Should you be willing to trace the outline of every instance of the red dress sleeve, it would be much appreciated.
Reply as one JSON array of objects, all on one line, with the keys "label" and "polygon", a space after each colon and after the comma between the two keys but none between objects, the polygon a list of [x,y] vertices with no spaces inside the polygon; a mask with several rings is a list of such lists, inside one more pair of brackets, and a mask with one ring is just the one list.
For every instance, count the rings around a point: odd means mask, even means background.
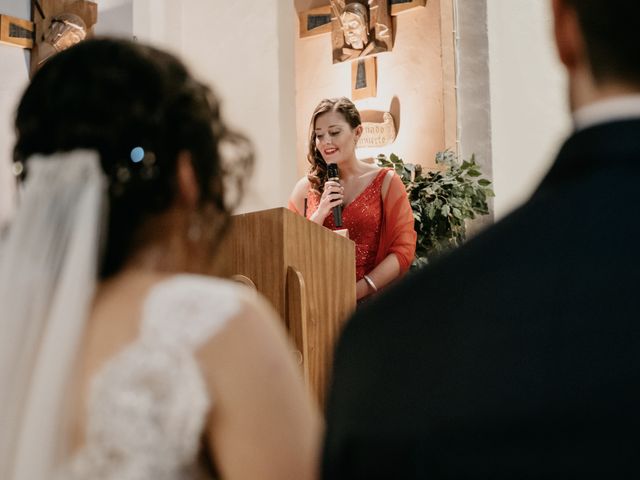
[{"label": "red dress sleeve", "polygon": [[395,254],[399,261],[401,274],[406,273],[414,259],[417,235],[414,229],[414,223],[413,212],[403,183],[399,176],[394,172],[387,194],[383,201],[383,208],[379,247],[377,252],[375,264],[377,265],[391,253]]},{"label": "red dress sleeve", "polygon": [[288,209],[300,215],[304,215],[302,213],[298,211],[295,205],[291,199],[288,200],[287,209]]}]

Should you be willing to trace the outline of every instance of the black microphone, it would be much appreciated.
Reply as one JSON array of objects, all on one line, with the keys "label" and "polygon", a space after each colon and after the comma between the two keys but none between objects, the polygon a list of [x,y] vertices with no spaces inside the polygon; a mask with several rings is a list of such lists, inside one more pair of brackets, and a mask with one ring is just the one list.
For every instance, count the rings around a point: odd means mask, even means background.
[{"label": "black microphone", "polygon": [[[328,180],[339,181],[339,174],[337,164],[333,163],[329,163],[327,166],[327,170]],[[336,227],[342,227],[342,204],[332,208],[333,214],[334,223]]]}]

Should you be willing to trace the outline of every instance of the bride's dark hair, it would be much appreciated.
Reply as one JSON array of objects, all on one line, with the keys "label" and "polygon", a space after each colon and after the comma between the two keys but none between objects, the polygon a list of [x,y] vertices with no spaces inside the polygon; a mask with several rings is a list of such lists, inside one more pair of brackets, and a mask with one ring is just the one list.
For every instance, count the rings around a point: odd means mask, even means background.
[{"label": "bride's dark hair", "polygon": [[32,155],[87,149],[99,152],[102,167],[109,180],[109,209],[107,241],[99,275],[104,278],[118,271],[131,251],[136,230],[149,216],[167,209],[173,202],[177,193],[176,176],[177,157],[182,150],[190,152],[200,192],[200,205],[208,211],[215,210],[216,240],[226,225],[232,207],[240,199],[244,179],[253,163],[253,151],[246,138],[230,130],[220,116],[219,101],[209,88],[195,80],[180,61],[171,55],[148,46],[124,40],[96,39],[85,41],[53,57],[35,74],[19,105],[15,121],[17,140],[14,150],[14,161],[23,162],[28,176],[28,158]]}]

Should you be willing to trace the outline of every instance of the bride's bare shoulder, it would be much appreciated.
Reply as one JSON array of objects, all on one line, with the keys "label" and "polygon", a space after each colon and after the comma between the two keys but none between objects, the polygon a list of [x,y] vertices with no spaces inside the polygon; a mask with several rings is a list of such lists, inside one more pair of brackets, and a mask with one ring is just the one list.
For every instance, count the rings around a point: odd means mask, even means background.
[{"label": "bride's bare shoulder", "polygon": [[[282,321],[269,304],[257,294],[247,290],[241,301],[241,307],[220,333],[214,337],[200,350],[198,358],[210,396],[215,402],[207,427],[213,457],[218,459],[221,472],[225,477],[274,479],[293,478],[304,480],[315,478],[322,425],[318,412],[309,399],[300,369],[294,361],[293,346],[286,338]],[[263,453],[249,461],[237,453],[249,450],[261,451]]]}]

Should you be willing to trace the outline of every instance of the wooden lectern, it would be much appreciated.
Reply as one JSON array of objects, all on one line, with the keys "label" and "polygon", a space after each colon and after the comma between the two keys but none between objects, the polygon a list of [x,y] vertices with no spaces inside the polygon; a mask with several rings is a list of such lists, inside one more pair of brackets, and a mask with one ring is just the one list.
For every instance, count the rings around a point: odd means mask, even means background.
[{"label": "wooden lectern", "polygon": [[325,394],[336,340],[343,323],[356,307],[355,283],[355,247],[353,242],[284,208],[266,210],[233,216],[227,237],[221,246],[217,270],[249,284],[253,283],[259,292],[269,300],[286,323],[290,335],[297,348],[298,359],[302,367],[305,380],[320,405],[324,405]]}]

